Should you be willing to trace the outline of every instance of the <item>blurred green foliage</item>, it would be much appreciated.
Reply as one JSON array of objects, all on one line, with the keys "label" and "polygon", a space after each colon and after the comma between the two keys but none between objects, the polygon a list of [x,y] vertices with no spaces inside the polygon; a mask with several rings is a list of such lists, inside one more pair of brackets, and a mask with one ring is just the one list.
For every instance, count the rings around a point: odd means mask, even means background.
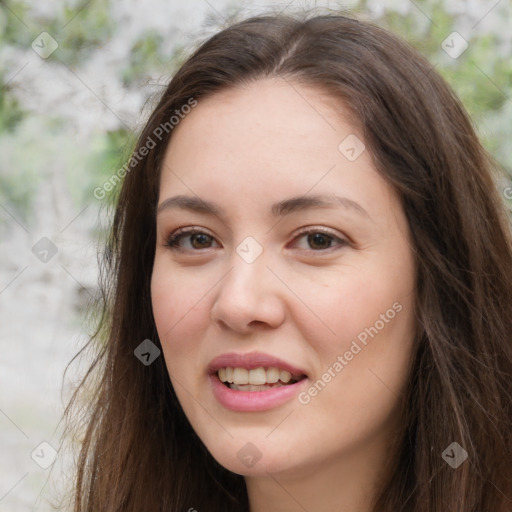
[{"label": "blurred green foliage", "polygon": [[[3,132],[12,132],[23,118],[24,114],[19,104],[19,101],[10,93],[8,85],[5,85],[0,91],[0,134]],[[0,71],[0,83],[4,83],[4,78]]]},{"label": "blurred green foliage", "polygon": [[136,42],[131,48],[130,57],[122,73],[124,85],[128,87],[138,82],[142,77],[150,76],[160,66],[164,59],[161,53],[161,47],[163,40],[163,36],[151,29],[141,37]]},{"label": "blurred green foliage", "polygon": [[81,2],[82,5],[72,9],[66,5],[48,25],[46,31],[53,35],[59,42],[59,60],[71,66],[78,66],[92,56],[95,51],[102,48],[106,44],[116,31],[115,23],[110,13],[111,2],[90,1],[86,0]]},{"label": "blurred green foliage", "polygon": [[[483,122],[491,113],[502,111],[512,96],[512,54],[497,51],[501,44],[500,34],[490,31],[478,36],[474,36],[468,40],[469,48],[457,59],[446,58],[440,47],[440,42],[453,31],[456,24],[456,17],[446,12],[444,1],[419,2],[423,11],[416,10],[406,17],[388,10],[382,20],[384,25],[407,40],[428,58],[457,94],[475,123]],[[489,137],[484,134],[481,139],[491,152],[495,152],[497,139],[494,133]],[[501,162],[512,174],[512,158]]]}]

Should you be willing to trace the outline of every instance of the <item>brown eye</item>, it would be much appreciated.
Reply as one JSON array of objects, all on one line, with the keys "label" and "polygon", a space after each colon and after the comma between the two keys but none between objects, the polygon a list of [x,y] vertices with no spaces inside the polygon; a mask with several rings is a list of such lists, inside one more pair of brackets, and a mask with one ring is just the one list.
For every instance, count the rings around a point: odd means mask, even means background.
[{"label": "brown eye", "polygon": [[325,249],[330,247],[333,239],[333,237],[320,232],[318,233],[311,234],[306,237],[311,248],[316,249]]},{"label": "brown eye", "polygon": [[211,238],[210,236],[203,233],[198,233],[190,235],[190,238],[191,244],[194,248],[198,249],[207,248],[211,242]]},{"label": "brown eye", "polygon": [[212,242],[214,242],[214,238],[210,235],[200,230],[179,230],[172,234],[166,239],[165,246],[166,246],[172,249],[183,250],[197,250],[212,248]]},{"label": "brown eye", "polygon": [[[295,239],[295,244],[299,249],[319,252],[328,250],[336,247],[340,248],[349,245],[347,241],[335,235],[317,228],[315,229],[310,229],[302,231]],[[306,240],[306,244],[299,242],[302,240]]]}]

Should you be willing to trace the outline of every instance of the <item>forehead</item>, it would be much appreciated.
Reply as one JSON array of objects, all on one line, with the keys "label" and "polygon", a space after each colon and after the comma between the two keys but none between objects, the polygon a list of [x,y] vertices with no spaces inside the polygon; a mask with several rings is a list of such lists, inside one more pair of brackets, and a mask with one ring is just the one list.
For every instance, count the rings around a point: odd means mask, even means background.
[{"label": "forehead", "polygon": [[164,162],[169,168],[186,166],[189,170],[206,168],[218,177],[223,176],[220,171],[232,166],[237,166],[240,172],[249,169],[256,171],[269,167],[284,170],[289,166],[299,167],[304,160],[318,159],[320,168],[328,158],[332,162],[339,157],[339,143],[358,130],[347,119],[346,112],[340,102],[319,89],[279,79],[255,81],[243,87],[230,88],[198,101],[198,105],[174,128]]},{"label": "forehead", "polygon": [[374,167],[370,153],[364,149],[357,159],[348,159],[342,150],[346,140],[355,137],[364,148],[361,134],[351,121],[342,103],[319,89],[283,80],[259,80],[246,86],[225,90],[199,101],[197,105],[174,129],[165,156],[161,175],[160,202],[170,195],[184,194],[197,196],[206,199],[227,198],[240,209],[246,209],[257,203],[276,204],[284,198],[312,193],[350,195],[367,203],[389,199],[389,191]]},{"label": "forehead", "polygon": [[[198,105],[180,123],[173,132],[173,137],[177,137],[185,125],[197,131],[201,128],[205,131],[217,131],[231,127],[230,136],[233,140],[243,139],[246,134],[257,135],[263,137],[268,134],[279,135],[279,138],[318,133],[321,134],[327,130],[334,132],[340,129],[339,121],[344,120],[351,125],[345,118],[349,111],[340,101],[319,88],[282,79],[265,79],[226,89],[198,101]],[[242,133],[236,128],[243,128]],[[284,126],[286,131],[281,131]]]}]

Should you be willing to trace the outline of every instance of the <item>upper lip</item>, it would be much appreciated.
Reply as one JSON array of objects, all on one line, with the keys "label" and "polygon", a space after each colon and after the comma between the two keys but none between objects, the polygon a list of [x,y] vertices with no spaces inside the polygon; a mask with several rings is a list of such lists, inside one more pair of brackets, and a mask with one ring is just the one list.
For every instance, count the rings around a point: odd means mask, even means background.
[{"label": "upper lip", "polygon": [[306,376],[306,372],[299,368],[281,359],[271,355],[259,352],[251,352],[249,353],[226,353],[214,358],[208,365],[208,374],[215,374],[221,368],[232,367],[245,368],[249,370],[261,367],[269,368],[270,367],[276,367],[282,370],[286,370],[295,376]]}]

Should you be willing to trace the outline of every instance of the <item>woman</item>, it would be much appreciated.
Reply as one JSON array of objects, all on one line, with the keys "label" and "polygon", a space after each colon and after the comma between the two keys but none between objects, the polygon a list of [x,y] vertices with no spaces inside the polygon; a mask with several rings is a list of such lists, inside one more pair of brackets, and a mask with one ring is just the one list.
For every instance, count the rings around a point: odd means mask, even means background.
[{"label": "woman", "polygon": [[120,192],[107,259],[107,304],[100,332],[105,340],[92,369],[99,372],[78,463],[75,511],[296,511],[396,512],[505,512],[512,509],[512,406],[510,381],[512,374],[512,248],[506,212],[493,184],[492,163],[480,144],[459,101],[427,61],[395,36],[368,23],[336,15],[301,19],[282,15],[251,18],[224,30],[205,42],[181,67],[168,86],[139,139]]}]

